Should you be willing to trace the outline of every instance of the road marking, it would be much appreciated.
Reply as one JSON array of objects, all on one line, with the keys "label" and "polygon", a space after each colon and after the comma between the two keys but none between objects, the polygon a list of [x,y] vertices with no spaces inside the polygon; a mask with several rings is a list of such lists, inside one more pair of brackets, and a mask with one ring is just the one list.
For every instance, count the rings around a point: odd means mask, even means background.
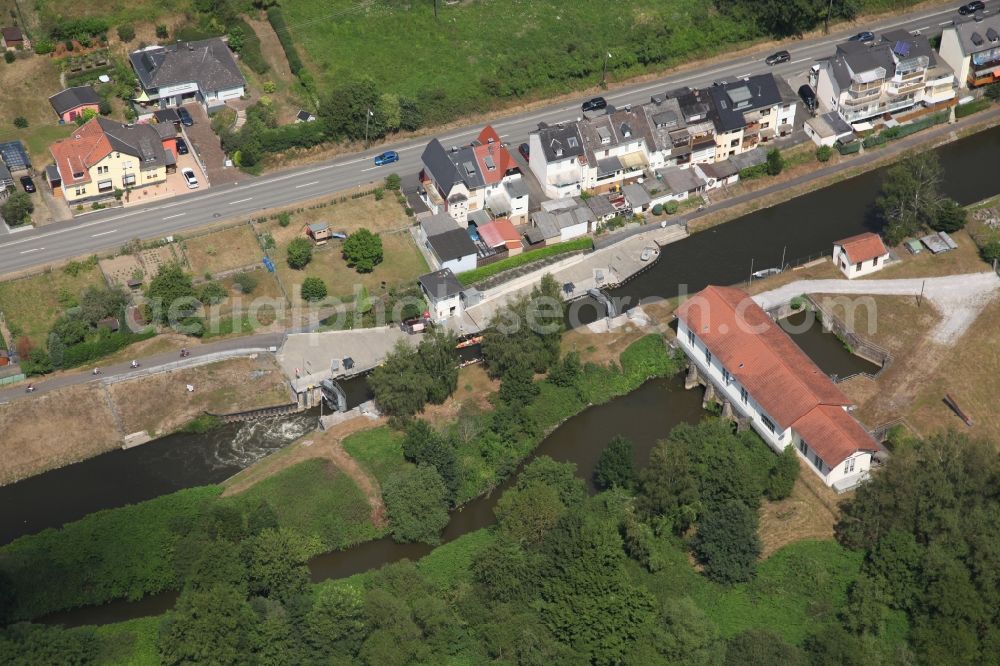
[{"label": "road marking", "polygon": [[34,249],[26,250],[19,253],[21,254],[26,254],[39,251],[44,250],[44,248],[32,248]]},{"label": "road marking", "polygon": [[172,219],[183,216],[187,213],[179,213],[173,215],[162,218],[163,220],[167,220]]},{"label": "road marking", "polygon": [[90,237],[97,237],[105,235],[114,233],[118,231],[119,230],[115,229],[113,230],[107,231],[94,234]]},{"label": "road marking", "polygon": [[228,202],[228,205],[233,205],[247,202],[252,200],[252,197],[248,198],[234,201]]},{"label": "road marking", "polygon": [[795,64],[808,61],[814,59],[810,58],[802,58],[804,59],[794,60],[789,62],[788,64]]},{"label": "road marking", "polygon": [[374,170],[380,168],[379,166],[374,166],[372,167],[360,170],[363,172],[366,172]]},{"label": "road marking", "polygon": [[937,25],[941,26],[946,26],[951,25],[955,22],[953,20],[949,20],[949,21],[942,22]]},{"label": "road marking", "polygon": [[295,188],[296,189],[302,188],[319,184],[320,181],[313,181],[313,182],[296,185]]}]

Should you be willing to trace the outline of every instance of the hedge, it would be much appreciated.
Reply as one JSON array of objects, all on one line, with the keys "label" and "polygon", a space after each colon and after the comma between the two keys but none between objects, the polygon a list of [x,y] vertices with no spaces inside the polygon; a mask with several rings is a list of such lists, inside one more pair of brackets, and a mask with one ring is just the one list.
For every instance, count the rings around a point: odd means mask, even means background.
[{"label": "hedge", "polygon": [[290,70],[294,75],[299,76],[304,69],[303,64],[292,39],[292,35],[287,26],[286,20],[280,7],[275,6],[267,9],[267,17],[281,44],[285,53],[289,66]]},{"label": "hedge", "polygon": [[863,141],[863,145],[866,149],[887,143],[889,139],[882,134],[873,134],[866,137]]},{"label": "hedge", "polygon": [[955,107],[955,112],[956,118],[962,118],[988,108],[992,104],[991,100],[984,98],[972,102]]},{"label": "hedge", "polygon": [[538,260],[565,253],[591,249],[593,245],[591,237],[584,237],[529,251],[459,274],[457,278],[465,287],[500,273]]},{"label": "hedge", "polygon": [[860,151],[861,147],[861,142],[853,141],[845,144],[836,143],[836,148],[841,155],[847,155],[856,153]]},{"label": "hedge", "polygon": [[156,335],[155,330],[149,329],[139,333],[133,333],[129,331],[122,331],[104,334],[95,341],[83,342],[66,347],[64,354],[62,368],[69,368],[79,366],[93,360],[98,359],[116,352],[135,342],[148,339]]},{"label": "hedge", "polygon": [[259,38],[251,26],[244,19],[240,18],[233,21],[231,28],[239,27],[243,33],[244,37],[243,46],[239,53],[240,60],[245,64],[253,71],[258,74],[263,74],[267,72],[269,67],[262,54],[261,45]]},{"label": "hedge", "polygon": [[739,176],[740,180],[748,180],[758,178],[767,175],[767,163],[745,168],[739,171]]}]

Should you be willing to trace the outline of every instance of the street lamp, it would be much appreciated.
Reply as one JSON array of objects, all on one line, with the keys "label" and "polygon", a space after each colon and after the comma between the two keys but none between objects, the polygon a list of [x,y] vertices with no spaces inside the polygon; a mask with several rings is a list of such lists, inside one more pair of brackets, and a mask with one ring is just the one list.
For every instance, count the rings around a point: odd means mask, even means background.
[{"label": "street lamp", "polygon": [[366,116],[365,139],[365,147],[368,148],[368,142],[369,124],[370,118],[374,116],[373,111],[368,107]]},{"label": "street lamp", "polygon": [[612,56],[609,51],[604,58],[602,80],[601,85],[602,89],[607,87],[606,83],[607,69],[608,61]]}]

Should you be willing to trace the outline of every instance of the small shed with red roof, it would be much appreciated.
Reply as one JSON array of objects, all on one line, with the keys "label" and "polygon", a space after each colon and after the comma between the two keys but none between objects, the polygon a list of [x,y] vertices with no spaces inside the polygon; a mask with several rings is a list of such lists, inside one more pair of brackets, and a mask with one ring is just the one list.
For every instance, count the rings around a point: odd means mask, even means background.
[{"label": "small shed with red roof", "polygon": [[498,218],[488,223],[477,226],[477,230],[481,238],[486,245],[499,251],[505,249],[509,256],[520,254],[523,248],[522,242],[519,234],[508,218]]},{"label": "small shed with red roof", "polygon": [[871,232],[867,232],[834,242],[833,261],[842,272],[850,279],[870,274],[882,269],[889,260],[889,253],[880,236]]}]

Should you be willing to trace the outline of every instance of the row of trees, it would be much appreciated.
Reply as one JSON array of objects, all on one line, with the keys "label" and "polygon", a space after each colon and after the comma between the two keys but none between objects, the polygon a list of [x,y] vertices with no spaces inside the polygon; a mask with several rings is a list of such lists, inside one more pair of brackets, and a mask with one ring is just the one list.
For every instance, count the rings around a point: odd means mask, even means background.
[{"label": "row of trees", "polygon": [[889,244],[895,245],[927,228],[939,231],[953,232],[963,228],[966,222],[966,211],[957,202],[941,193],[940,189],[943,177],[943,171],[937,154],[931,150],[908,157],[888,169],[883,180],[881,191],[875,203],[876,214],[883,225],[883,234]]}]

